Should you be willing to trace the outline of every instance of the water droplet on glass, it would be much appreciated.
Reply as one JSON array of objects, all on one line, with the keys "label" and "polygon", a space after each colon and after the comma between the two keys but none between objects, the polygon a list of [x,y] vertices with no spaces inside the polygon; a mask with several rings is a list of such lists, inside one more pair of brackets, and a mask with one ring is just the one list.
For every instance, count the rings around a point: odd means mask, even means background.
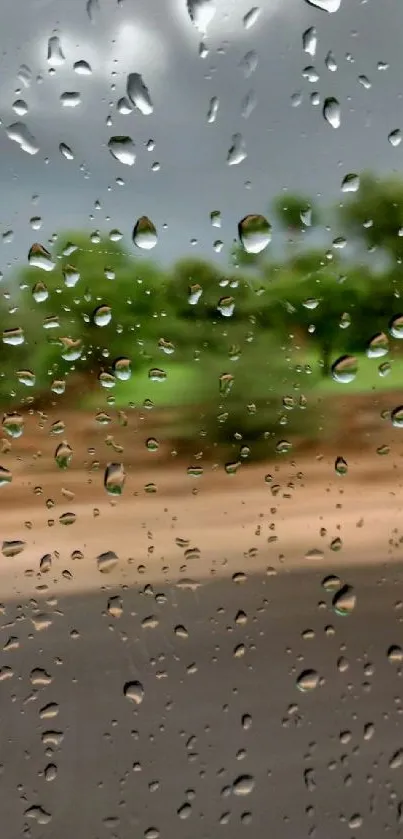
[{"label": "water droplet on glass", "polygon": [[137,73],[132,73],[128,75],[126,89],[128,98],[137,109],[144,115],[149,115],[153,113],[153,104],[147,87],[145,84],[141,75]]},{"label": "water droplet on glass", "polygon": [[388,339],[386,333],[380,332],[371,338],[367,347],[366,353],[369,358],[378,358],[383,356],[387,354],[389,350],[389,344]]},{"label": "water droplet on glass", "polygon": [[74,63],[73,68],[76,73],[80,75],[91,75],[92,73],[92,69],[90,65],[87,61],[83,60],[79,60]]},{"label": "water droplet on glass", "polygon": [[46,285],[42,282],[37,282],[34,286],[32,292],[33,297],[35,302],[39,303],[43,302],[47,300],[49,295],[49,292]]},{"label": "water droplet on glass", "polygon": [[12,480],[12,473],[7,469],[1,466],[0,467],[0,488],[8,485],[11,484]]},{"label": "water droplet on glass", "polygon": [[73,455],[73,451],[69,444],[65,441],[61,442],[55,452],[55,459],[56,463],[59,468],[64,469],[68,468],[72,460]]},{"label": "water droplet on glass", "polygon": [[126,381],[130,379],[131,375],[131,365],[130,358],[122,357],[115,360],[113,364],[113,372],[117,379],[122,381]]},{"label": "water droplet on glass", "polygon": [[13,103],[12,107],[15,113],[19,116],[23,116],[27,114],[28,110],[28,106],[25,100],[20,99],[16,99]]},{"label": "water droplet on glass", "polygon": [[60,41],[59,37],[57,35],[53,35],[48,39],[47,59],[48,63],[54,66],[59,66],[63,64],[65,60],[65,58]]},{"label": "water droplet on glass", "polygon": [[325,11],[329,13],[333,13],[337,12],[341,4],[341,0],[306,0],[307,4],[317,8]]},{"label": "water droplet on glass", "polygon": [[348,470],[348,465],[346,461],[342,456],[338,456],[336,459],[335,464],[335,469],[336,473],[342,476],[347,474]]},{"label": "water droplet on glass", "polygon": [[112,136],[108,143],[108,148],[112,156],[121,163],[126,165],[131,166],[135,163],[136,156],[134,151],[135,147],[132,139],[128,136]]},{"label": "water droplet on glass", "polygon": [[32,370],[23,369],[25,370],[16,370],[16,376],[18,381],[28,387],[34,387],[36,383],[36,377]]},{"label": "water droplet on glass", "polygon": [[65,91],[61,94],[60,99],[61,105],[66,108],[74,108],[78,107],[81,103],[81,94],[77,91]]},{"label": "water droplet on glass", "polygon": [[328,123],[332,127],[336,129],[340,126],[341,120],[341,112],[340,105],[337,99],[333,97],[329,97],[325,99],[323,107],[323,114],[324,118]]},{"label": "water droplet on glass", "polygon": [[331,370],[333,379],[338,383],[347,384],[352,382],[356,377],[358,370],[358,365],[357,358],[349,355],[342,356],[333,363]]},{"label": "water droplet on glass", "polygon": [[356,603],[356,595],[352,586],[348,585],[344,585],[340,590],[335,593],[332,602],[333,607],[337,614],[344,616],[349,615],[354,610]]},{"label": "water droplet on glass", "polygon": [[23,329],[20,327],[17,327],[9,329],[3,331],[2,338],[3,343],[13,346],[18,346],[24,343],[25,339]]},{"label": "water droplet on glass", "polygon": [[389,323],[389,330],[392,336],[397,339],[403,339],[403,314],[399,314],[392,317]]},{"label": "water droplet on glass", "polygon": [[59,145],[59,150],[63,157],[68,160],[73,160],[74,158],[74,154],[71,148],[66,144],[62,142]]},{"label": "water droplet on glass", "polygon": [[208,109],[207,114],[207,122],[211,124],[215,122],[218,111],[219,106],[219,102],[218,98],[214,96],[210,100]]},{"label": "water droplet on glass", "polygon": [[101,305],[96,308],[93,314],[93,319],[95,324],[99,327],[105,327],[111,322],[112,318],[112,312],[110,307],[106,305]]},{"label": "water droplet on glass", "polygon": [[312,57],[314,57],[316,52],[317,44],[317,32],[315,27],[311,27],[304,31],[302,38],[302,42],[303,50]]},{"label": "water droplet on glass", "polygon": [[307,669],[302,671],[298,677],[296,683],[299,690],[303,692],[309,692],[313,690],[318,686],[319,682],[319,676],[316,670],[312,669]]},{"label": "water droplet on glass", "polygon": [[238,796],[242,796],[249,795],[253,791],[255,784],[255,778],[251,775],[241,775],[235,779],[232,789],[234,795]]},{"label": "water droplet on glass", "polygon": [[402,140],[402,133],[400,129],[395,129],[390,132],[388,136],[388,140],[390,144],[394,147],[398,147],[401,144]]},{"label": "water droplet on glass", "polygon": [[192,23],[201,34],[205,34],[210,23],[215,15],[216,9],[214,0],[187,0],[187,7],[189,16]]},{"label": "water droplet on glass", "polygon": [[360,179],[358,175],[354,173],[347,173],[343,179],[341,188],[343,192],[347,193],[348,192],[357,192],[359,188],[360,184]]},{"label": "water droplet on glass", "polygon": [[37,154],[39,150],[39,147],[34,137],[23,122],[15,122],[6,128],[7,137],[18,144],[22,150],[31,155]]},{"label": "water droplet on glass", "polygon": [[196,305],[200,299],[203,293],[202,287],[198,284],[193,284],[195,285],[190,286],[189,291],[188,301],[190,305]]},{"label": "water droplet on glass", "polygon": [[140,705],[142,703],[144,696],[144,688],[141,682],[134,680],[125,683],[124,688],[124,696],[136,705]]},{"label": "water droplet on glass", "polygon": [[243,24],[245,29],[250,29],[257,21],[260,15],[260,7],[253,7],[243,16]]},{"label": "water droplet on glass", "polygon": [[31,247],[28,254],[28,261],[30,265],[44,270],[48,272],[54,270],[55,264],[49,251],[42,245],[38,243],[34,243]]},{"label": "water droplet on glass", "polygon": [[118,561],[118,557],[114,551],[109,550],[97,556],[97,567],[99,572],[104,573],[109,573],[117,567]]},{"label": "water droplet on glass", "polygon": [[21,553],[25,549],[26,543],[21,540],[4,540],[2,543],[2,552],[5,557],[10,558],[14,557]]},{"label": "water droplet on glass", "polygon": [[19,438],[23,434],[24,428],[24,420],[22,415],[17,413],[13,414],[5,414],[2,421],[2,426],[6,433],[11,437],[15,439]]},{"label": "water droplet on glass", "polygon": [[142,216],[137,221],[134,227],[132,236],[134,244],[138,247],[147,250],[154,248],[158,241],[157,232],[155,226],[147,216]]},{"label": "water droplet on glass", "polygon": [[387,656],[389,661],[393,664],[401,664],[403,661],[403,651],[401,647],[397,645],[391,645],[387,651]]},{"label": "water droplet on glass", "polygon": [[108,494],[116,496],[122,494],[126,476],[123,464],[121,463],[109,463],[106,467],[104,477],[104,486]]},{"label": "water droplet on glass", "polygon": [[255,214],[249,214],[240,221],[238,227],[238,234],[241,242],[246,252],[254,254],[261,253],[271,241],[271,226],[263,215]]},{"label": "water droplet on glass", "polygon": [[395,427],[399,428],[403,428],[403,406],[398,406],[393,409],[391,413],[391,417],[392,425]]},{"label": "water droplet on glass", "polygon": [[227,161],[228,165],[237,165],[241,163],[247,156],[246,148],[244,139],[240,133],[235,133],[232,137],[231,145],[228,152],[227,157]]}]

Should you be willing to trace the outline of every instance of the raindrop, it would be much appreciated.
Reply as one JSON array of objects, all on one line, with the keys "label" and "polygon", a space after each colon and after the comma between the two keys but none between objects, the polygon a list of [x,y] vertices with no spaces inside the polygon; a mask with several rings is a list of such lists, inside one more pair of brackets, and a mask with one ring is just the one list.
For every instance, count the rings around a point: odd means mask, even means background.
[{"label": "raindrop", "polygon": [[128,136],[112,136],[108,143],[108,148],[112,156],[121,163],[126,165],[131,166],[135,163],[136,156],[134,151],[135,147],[132,139]]},{"label": "raindrop", "polygon": [[156,228],[150,219],[146,216],[142,216],[137,221],[134,227],[132,236],[134,244],[141,249],[148,250],[154,248],[158,240]]},{"label": "raindrop", "polygon": [[79,60],[74,63],[73,68],[76,73],[80,75],[91,75],[92,73],[92,69],[90,65],[87,61],[83,60]]},{"label": "raindrop", "polygon": [[386,333],[381,332],[372,337],[366,349],[366,353],[369,358],[378,358],[383,356],[387,354],[389,350],[389,344],[388,339]]},{"label": "raindrop", "polygon": [[226,318],[232,317],[235,307],[235,302],[233,297],[224,297],[219,300],[217,305],[217,309],[223,317],[228,317]]},{"label": "raindrop", "polygon": [[271,240],[271,226],[263,215],[255,214],[249,214],[242,219],[238,225],[238,232],[239,238],[246,252],[253,254],[260,254],[267,246]]},{"label": "raindrop", "polygon": [[23,122],[15,122],[6,128],[7,135],[10,139],[18,144],[22,150],[31,155],[37,154],[39,150],[39,147],[34,137]]},{"label": "raindrop", "polygon": [[402,133],[400,129],[395,129],[390,132],[388,136],[388,140],[390,144],[394,147],[398,147],[401,144],[402,140]]},{"label": "raindrop", "polygon": [[318,686],[319,682],[319,676],[316,670],[311,669],[307,669],[302,671],[298,677],[296,683],[299,690],[303,692],[309,692],[313,690]]},{"label": "raindrop", "polygon": [[74,288],[80,279],[80,274],[73,265],[65,265],[62,270],[64,281],[67,288]]},{"label": "raindrop", "polygon": [[341,0],[306,0],[307,4],[317,8],[325,11],[329,13],[333,13],[337,12],[341,4]]},{"label": "raindrop", "polygon": [[215,15],[216,9],[214,0],[187,0],[187,7],[189,16],[192,23],[201,34],[205,34],[210,23]]},{"label": "raindrop", "polygon": [[328,123],[332,127],[336,129],[340,126],[341,118],[341,114],[340,105],[337,99],[333,97],[329,97],[325,99],[323,107],[323,114],[324,118]]},{"label": "raindrop", "polygon": [[48,299],[49,293],[47,287],[44,283],[39,281],[34,286],[32,292],[33,297],[36,303],[40,303],[45,301]]},{"label": "raindrop", "polygon": [[55,267],[55,264],[49,251],[42,245],[38,243],[34,243],[31,247],[28,254],[28,261],[31,266],[43,269],[48,272],[52,271]]},{"label": "raindrop", "polygon": [[337,474],[343,476],[347,474],[348,470],[348,465],[346,461],[342,456],[338,456],[336,459],[335,464],[335,470]]},{"label": "raindrop", "polygon": [[25,340],[24,333],[21,327],[15,327],[15,328],[4,330],[2,335],[2,339],[3,343],[14,346],[18,346],[24,343]]},{"label": "raindrop", "polygon": [[360,179],[358,175],[354,173],[347,173],[343,179],[341,187],[342,191],[346,193],[349,192],[357,192],[359,188],[360,184]]},{"label": "raindrop", "polygon": [[403,428],[403,406],[399,406],[395,408],[394,408],[391,413],[391,417],[392,425],[397,428]]},{"label": "raindrop", "polygon": [[59,37],[56,35],[51,36],[48,41],[47,59],[48,63],[54,66],[59,66],[63,64],[65,60],[65,57],[61,45]]},{"label": "raindrop", "polygon": [[256,69],[258,64],[258,57],[256,51],[252,50],[247,52],[241,61],[240,66],[243,71],[246,78],[250,77]]},{"label": "raindrop", "polygon": [[253,790],[255,783],[255,778],[251,775],[241,775],[234,781],[232,789],[234,795],[239,796],[245,796],[250,794]]},{"label": "raindrop", "polygon": [[36,383],[36,377],[34,373],[30,370],[16,370],[16,376],[19,382],[24,385],[28,387],[34,387]]},{"label": "raindrop", "polygon": [[26,115],[28,111],[28,107],[27,103],[23,100],[19,99],[14,101],[12,107],[14,111],[18,116],[22,116]]},{"label": "raindrop", "polygon": [[123,612],[123,607],[121,598],[118,596],[113,596],[108,599],[107,610],[108,614],[112,617],[116,618],[120,618]]},{"label": "raindrop", "polygon": [[99,572],[104,573],[109,573],[115,569],[118,563],[118,557],[114,551],[109,550],[98,555],[97,560],[97,567]]},{"label": "raindrop", "polygon": [[203,293],[202,287],[198,284],[193,284],[195,285],[190,286],[189,291],[188,301],[190,305],[196,305],[199,301]]},{"label": "raindrop", "polygon": [[144,697],[144,688],[141,682],[136,680],[134,681],[130,681],[125,683],[124,688],[124,696],[132,702],[139,706],[142,702]]},{"label": "raindrop", "polygon": [[109,463],[106,467],[104,477],[104,487],[108,494],[116,496],[122,494],[126,476],[123,464],[119,463]]},{"label": "raindrop", "polygon": [[245,29],[250,29],[257,21],[259,17],[260,13],[260,7],[253,7],[243,16],[243,24]]},{"label": "raindrop", "polygon": [[235,133],[232,137],[231,145],[228,152],[227,157],[227,161],[228,165],[237,165],[241,163],[247,156],[246,148],[244,139],[240,133]]},{"label": "raindrop", "polygon": [[1,466],[0,467],[0,488],[8,485],[11,484],[12,480],[12,473],[7,469]]},{"label": "raindrop", "polygon": [[22,415],[17,413],[13,414],[5,414],[2,421],[2,426],[3,428],[9,436],[15,439],[19,438],[23,434],[24,428],[24,420]]},{"label": "raindrop", "polygon": [[73,160],[74,158],[74,154],[71,148],[66,144],[62,142],[59,145],[59,150],[62,155],[68,160]]},{"label": "raindrop", "polygon": [[314,57],[316,53],[317,45],[317,32],[315,27],[311,27],[304,31],[302,38],[302,42],[303,50],[312,57]]},{"label": "raindrop", "polygon": [[333,607],[337,614],[344,616],[349,615],[354,610],[356,603],[356,595],[352,586],[348,585],[344,585],[340,590],[335,593],[332,602]]},{"label": "raindrop", "polygon": [[122,357],[115,360],[113,364],[113,372],[117,379],[122,381],[126,381],[130,379],[131,375],[131,365],[130,358]]},{"label": "raindrop", "polygon": [[69,444],[65,441],[61,442],[55,452],[55,459],[56,463],[59,468],[64,469],[68,468],[72,460],[73,455],[73,451]]},{"label": "raindrop", "polygon": [[207,115],[207,122],[211,124],[215,122],[218,111],[219,106],[219,102],[218,98],[214,96],[210,100]]},{"label": "raindrop", "polygon": [[149,92],[140,74],[136,73],[132,73],[128,75],[126,89],[128,98],[137,109],[144,115],[150,115],[153,111],[153,106]]},{"label": "raindrop", "polygon": [[96,308],[93,314],[94,323],[99,327],[105,327],[111,322],[112,318],[112,312],[110,307],[106,305],[101,305]]},{"label": "raindrop", "polygon": [[391,645],[387,651],[387,657],[390,663],[395,664],[401,664],[403,661],[403,651],[401,647],[397,645]]},{"label": "raindrop", "polygon": [[403,314],[399,314],[392,317],[389,323],[389,330],[392,336],[397,339],[403,339]]},{"label": "raindrop", "polygon": [[21,553],[25,548],[26,543],[22,540],[4,540],[2,543],[2,552],[5,557],[10,558],[14,557]]},{"label": "raindrop", "polygon": [[81,94],[77,91],[64,91],[60,97],[60,101],[62,106],[68,108],[75,108],[81,104]]},{"label": "raindrop", "polygon": [[342,356],[333,363],[331,370],[332,376],[335,381],[339,383],[346,384],[351,383],[356,377],[358,369],[358,365],[357,358],[349,355]]},{"label": "raindrop", "polygon": [[45,809],[38,805],[34,805],[26,809],[24,813],[25,817],[31,819],[35,821],[40,825],[44,825],[48,824],[51,820],[51,814],[46,811]]}]

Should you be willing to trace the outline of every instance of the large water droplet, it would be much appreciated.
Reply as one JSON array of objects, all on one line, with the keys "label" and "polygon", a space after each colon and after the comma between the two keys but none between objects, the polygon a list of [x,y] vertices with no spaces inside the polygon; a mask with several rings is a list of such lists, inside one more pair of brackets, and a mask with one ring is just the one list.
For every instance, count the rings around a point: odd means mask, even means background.
[{"label": "large water droplet", "polygon": [[112,312],[110,307],[104,304],[96,308],[93,314],[94,323],[99,327],[105,327],[111,322],[112,318]]},{"label": "large water droplet", "polygon": [[129,700],[135,704],[139,706],[142,702],[144,697],[144,688],[141,682],[134,680],[125,683],[124,688],[124,696]]},{"label": "large water droplet", "polygon": [[109,139],[108,146],[109,150],[113,157],[120,162],[131,167],[135,162],[136,156],[134,151],[135,147],[131,137],[127,136],[114,136]]},{"label": "large water droplet", "polygon": [[240,221],[238,225],[238,234],[241,242],[246,252],[253,254],[260,254],[267,246],[271,240],[271,226],[263,215],[256,214],[249,214]]},{"label": "large water droplet", "polygon": [[319,676],[316,670],[312,669],[307,669],[302,671],[298,677],[296,683],[299,690],[303,692],[309,692],[313,690],[318,686],[319,682]]},{"label": "large water droplet", "polygon": [[55,264],[49,251],[42,245],[38,243],[34,243],[31,247],[28,254],[28,261],[30,265],[44,270],[48,272],[54,270]]},{"label": "large water droplet", "polygon": [[118,563],[118,558],[115,552],[111,550],[104,552],[97,557],[97,567],[99,572],[104,573],[109,573],[115,569]]},{"label": "large water droplet", "polygon": [[316,52],[317,44],[317,32],[315,27],[310,27],[303,33],[302,40],[302,44],[304,51],[312,57],[314,57]]},{"label": "large water droplet", "polygon": [[157,232],[155,226],[147,216],[142,216],[137,221],[134,227],[132,236],[134,244],[138,247],[147,250],[154,248],[158,241]]},{"label": "large water droplet", "polygon": [[147,87],[145,84],[141,75],[137,73],[132,73],[128,75],[126,89],[128,98],[137,109],[144,115],[149,115],[153,113],[153,104]]},{"label": "large water droplet", "polygon": [[35,138],[24,123],[20,122],[15,122],[6,128],[7,137],[19,145],[22,150],[31,155],[37,154],[39,150],[39,146]]},{"label": "large water droplet", "polygon": [[340,126],[341,120],[341,112],[340,105],[338,101],[335,97],[329,97],[325,99],[323,107],[323,114],[324,118],[328,123],[332,127],[336,129]]},{"label": "large water droplet", "polygon": [[333,607],[337,614],[344,616],[350,614],[354,610],[356,603],[356,595],[352,586],[348,585],[344,585],[334,596],[332,602]]},{"label": "large water droplet", "polygon": [[341,0],[305,0],[308,4],[317,8],[325,11],[329,13],[333,13],[337,12],[341,4]]},{"label": "large water droplet", "polygon": [[201,34],[205,34],[210,23],[215,15],[216,9],[214,0],[187,0],[187,7],[190,19],[194,26],[198,29]]},{"label": "large water droplet", "polygon": [[104,486],[108,494],[116,496],[122,494],[123,489],[126,477],[124,467],[122,463],[109,463],[105,469],[104,480]]},{"label": "large water droplet", "polygon": [[60,41],[60,38],[56,35],[54,35],[49,38],[48,42],[47,59],[48,63],[54,66],[59,66],[63,64],[65,60],[65,58]]},{"label": "large water droplet", "polygon": [[338,383],[347,384],[352,382],[356,377],[358,369],[358,365],[357,358],[349,355],[342,356],[333,363],[331,370],[333,379]]},{"label": "large water droplet", "polygon": [[73,451],[69,444],[65,441],[61,442],[55,452],[55,460],[57,465],[62,469],[68,468],[72,460],[73,455]]},{"label": "large water droplet", "polygon": [[259,7],[253,7],[243,16],[243,24],[246,29],[250,29],[257,21],[260,15],[260,11],[261,11]]},{"label": "large water droplet", "polygon": [[231,145],[228,152],[227,157],[227,161],[228,165],[237,165],[241,163],[247,156],[246,148],[244,139],[240,133],[235,133],[232,137]]},{"label": "large water droplet", "polygon": [[253,790],[255,783],[255,778],[251,775],[241,775],[235,779],[232,789],[234,795],[238,796],[242,796],[249,795]]}]

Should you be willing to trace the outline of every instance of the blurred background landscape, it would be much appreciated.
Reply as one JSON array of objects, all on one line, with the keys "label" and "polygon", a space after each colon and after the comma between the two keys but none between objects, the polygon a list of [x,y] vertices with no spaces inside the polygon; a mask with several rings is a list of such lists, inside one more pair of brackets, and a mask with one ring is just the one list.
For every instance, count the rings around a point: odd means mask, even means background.
[{"label": "blurred background landscape", "polygon": [[[348,173],[342,181],[343,204],[320,210],[310,195],[278,195],[268,202],[266,215],[249,215],[240,220],[226,266],[191,255],[164,266],[151,259],[159,234],[150,218],[141,217],[134,225],[131,243],[124,243],[120,231],[62,231],[50,241],[33,243],[25,266],[9,274],[8,288],[3,292],[0,395],[7,431],[12,415],[38,408],[55,413],[59,408],[91,417],[91,425],[108,425],[110,411],[118,412],[120,424],[126,425],[128,411],[146,419],[146,448],[157,451],[159,442],[185,456],[225,459],[234,470],[242,460],[268,458],[307,444],[320,447],[341,437],[346,445],[362,447],[368,434],[389,423],[388,434],[403,424],[403,409],[399,406],[401,343],[403,336],[403,181],[393,177],[378,178],[369,173]],[[220,211],[212,211],[210,219],[218,253],[222,250]],[[283,234],[284,247],[272,253],[272,230]]]}]

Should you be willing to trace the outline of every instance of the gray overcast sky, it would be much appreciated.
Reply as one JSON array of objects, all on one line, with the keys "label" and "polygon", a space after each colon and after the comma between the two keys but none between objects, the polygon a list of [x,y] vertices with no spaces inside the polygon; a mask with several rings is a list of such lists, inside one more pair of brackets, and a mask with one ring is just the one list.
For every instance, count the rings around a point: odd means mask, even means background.
[{"label": "gray overcast sky", "polygon": [[[2,172],[1,231],[14,230],[12,242],[0,244],[2,270],[13,261],[26,262],[28,247],[35,239],[45,243],[52,233],[64,228],[121,229],[128,242],[135,219],[146,213],[158,227],[159,241],[151,256],[166,261],[186,252],[213,258],[213,240],[222,237],[226,254],[236,233],[237,220],[249,212],[266,212],[271,197],[283,189],[302,191],[332,203],[341,199],[340,184],[345,173],[366,168],[401,172],[403,144],[394,148],[387,139],[390,131],[402,127],[403,60],[402,56],[403,6],[400,0],[342,0],[339,11],[331,15],[299,0],[219,0],[204,41],[209,51],[205,58],[199,57],[200,34],[192,24],[184,0],[98,0],[90,21],[84,0],[14,0],[2,8],[0,95],[0,147]],[[151,115],[118,113],[116,103],[124,93],[129,72],[142,74],[155,107]],[[131,135],[136,147],[137,160],[131,168],[113,159],[106,145],[112,135]],[[39,153],[30,156],[7,136],[6,127],[22,120],[37,140]],[[334,95],[341,105],[341,126],[334,130],[322,117],[323,99]],[[248,157],[237,166],[225,163],[233,134],[242,133]],[[47,44],[56,29],[66,60],[54,68],[47,62]],[[302,32],[315,25],[319,44],[314,58],[302,50]],[[240,64],[243,56],[253,49],[259,57],[256,69],[247,79]],[[75,108],[63,107],[59,98],[64,91],[80,91],[81,103]],[[257,104],[247,120],[242,115],[242,100],[251,91]],[[254,25],[246,29],[241,20],[254,4],[261,10]],[[78,60],[86,60],[93,68],[90,76],[77,75],[72,66]],[[220,100],[216,121],[209,125],[207,115],[211,96]],[[17,79],[21,64],[29,66],[33,76],[28,88]],[[218,208],[222,214],[222,231],[210,226],[209,213]],[[313,64],[319,77],[315,84],[302,77],[303,68]],[[24,99],[29,110],[19,117],[12,108],[15,99]],[[58,149],[62,141],[72,148],[74,160],[66,160]],[[28,220],[38,214],[43,220],[41,231],[33,231]],[[331,50],[338,70],[328,70],[324,59]],[[302,103],[293,108],[292,95],[301,91]],[[310,95],[317,90],[321,104],[312,105]],[[372,86],[367,90],[358,79],[366,75]],[[146,149],[148,139],[156,141],[153,152]],[[156,160],[160,163],[160,171],[150,169]],[[380,61],[389,65],[379,70]]]}]

